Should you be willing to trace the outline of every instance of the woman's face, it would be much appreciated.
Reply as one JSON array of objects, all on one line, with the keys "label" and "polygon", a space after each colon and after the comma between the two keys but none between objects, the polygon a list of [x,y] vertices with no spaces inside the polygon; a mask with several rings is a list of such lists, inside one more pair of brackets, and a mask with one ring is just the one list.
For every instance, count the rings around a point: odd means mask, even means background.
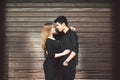
[{"label": "woman's face", "polygon": [[53,26],[52,25],[51,33],[54,34],[56,33],[55,27]]}]

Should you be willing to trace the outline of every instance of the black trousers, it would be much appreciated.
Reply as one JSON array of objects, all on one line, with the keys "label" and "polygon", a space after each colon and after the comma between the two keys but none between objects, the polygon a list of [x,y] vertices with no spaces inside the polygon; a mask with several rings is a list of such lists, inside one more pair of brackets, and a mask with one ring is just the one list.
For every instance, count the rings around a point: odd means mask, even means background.
[{"label": "black trousers", "polygon": [[62,80],[74,80],[76,72],[76,65],[71,65],[69,66],[62,66],[61,71]]}]

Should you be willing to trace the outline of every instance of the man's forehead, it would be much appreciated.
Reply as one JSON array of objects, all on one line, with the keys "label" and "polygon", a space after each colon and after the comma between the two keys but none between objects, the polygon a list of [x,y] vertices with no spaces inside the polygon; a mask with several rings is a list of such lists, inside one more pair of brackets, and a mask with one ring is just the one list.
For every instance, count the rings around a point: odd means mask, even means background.
[{"label": "man's forehead", "polygon": [[59,25],[61,23],[57,22],[56,25]]}]

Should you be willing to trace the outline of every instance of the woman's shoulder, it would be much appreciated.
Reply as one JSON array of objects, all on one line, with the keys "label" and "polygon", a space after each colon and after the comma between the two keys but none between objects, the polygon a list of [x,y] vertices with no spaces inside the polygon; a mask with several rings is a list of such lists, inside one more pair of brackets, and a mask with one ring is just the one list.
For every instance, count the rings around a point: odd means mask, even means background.
[{"label": "woman's shoulder", "polygon": [[52,45],[57,44],[57,41],[50,38],[47,38],[46,43],[46,45]]},{"label": "woman's shoulder", "polygon": [[46,42],[49,42],[53,40],[49,38],[48,38],[47,37]]},{"label": "woman's shoulder", "polygon": [[49,42],[47,43],[55,41],[54,39],[48,38],[46,39],[46,43]]},{"label": "woman's shoulder", "polygon": [[52,42],[52,40],[48,38],[46,40],[46,45],[53,43]]}]

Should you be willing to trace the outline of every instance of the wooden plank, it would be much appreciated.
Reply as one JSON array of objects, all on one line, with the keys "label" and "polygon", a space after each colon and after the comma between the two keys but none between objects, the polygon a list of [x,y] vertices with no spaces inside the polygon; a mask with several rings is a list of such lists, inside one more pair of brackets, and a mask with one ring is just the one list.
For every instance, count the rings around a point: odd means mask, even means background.
[{"label": "wooden plank", "polygon": [[[12,58],[12,57],[7,60],[12,61],[9,63],[29,63],[33,62],[34,63],[38,63],[45,60],[45,57],[44,59],[42,55],[42,58],[38,57],[40,58],[33,57],[35,58],[22,58],[24,57],[18,58]],[[94,56],[90,57],[84,57],[82,56],[78,59],[80,63],[84,62],[88,62],[89,61],[91,63],[104,62],[110,62],[112,61],[108,59],[111,59],[108,57],[104,58],[106,57],[96,57],[98,56],[92,57]],[[40,54],[39,53],[39,55],[40,55]],[[82,57],[83,57],[83,58],[82,59]]]},{"label": "wooden plank", "polygon": [[[101,48],[101,47],[112,48],[112,43],[111,42],[103,42],[101,41],[101,42],[94,42],[92,45],[91,42],[82,42],[82,43],[79,43],[79,48]],[[38,48],[41,49],[41,45],[40,45],[41,43],[40,42],[35,42],[35,43],[33,42],[33,43],[21,43],[21,42],[13,42],[6,45],[6,49],[9,49],[10,46],[11,48],[15,48],[15,46],[18,46],[19,49],[20,47],[28,48],[29,47],[29,48]],[[99,46],[97,46],[98,44]],[[36,49],[37,51],[38,49]],[[8,43],[8,42],[7,42]],[[34,44],[33,43],[34,43]],[[91,47],[90,47],[91,46]],[[97,47],[96,46],[97,46]]]},{"label": "wooden plank", "polygon": [[[7,38],[9,44],[11,42],[12,43],[14,43],[19,42],[17,43],[22,42],[21,40],[25,39],[26,41],[22,43],[25,43],[29,44],[30,43],[31,45],[31,42],[40,44],[41,40],[40,36],[42,35],[38,35],[36,36],[31,37],[29,36],[19,36],[21,37],[17,36],[19,37],[14,36],[10,37]],[[112,41],[110,37],[89,37],[81,36],[81,39],[79,40],[80,44],[82,42],[108,42],[108,43]]]},{"label": "wooden plank", "polygon": [[71,12],[72,13],[66,12],[61,12],[63,13],[55,12],[48,12],[50,13],[42,12],[38,12],[34,13],[24,12],[25,13],[21,12],[17,13],[18,12],[7,12],[6,14],[7,18],[11,17],[15,18],[18,17],[16,18],[23,17],[55,17],[61,15],[63,15],[67,17],[102,17],[106,18],[104,17],[110,18],[112,14],[108,12],[103,13],[105,12],[102,13],[98,12],[90,12],[86,13],[86,12],[77,13]]},{"label": "wooden plank", "polygon": [[[32,80],[34,79],[26,78],[9,78],[9,80]],[[109,79],[73,79],[76,80],[111,80]],[[36,79],[35,77],[35,80],[46,80],[44,79]],[[5,78],[5,80],[6,80],[6,79]]]},{"label": "wooden plank", "polygon": [[[112,47],[112,43],[102,43],[104,42],[98,43],[100,42],[96,43],[89,43],[85,42],[87,43],[80,43],[79,46],[80,48],[84,47],[83,48],[87,47],[85,48],[91,48],[89,47],[94,48],[99,48],[105,46],[103,47],[108,46]],[[23,47],[29,48],[27,47],[34,48],[40,48],[40,44],[35,43],[33,44],[21,44],[23,43],[19,44],[14,45],[11,43],[7,44],[6,45],[6,49],[10,47],[12,48],[16,48],[15,46],[17,45],[19,47],[17,48]],[[99,46],[98,47],[98,45],[99,45]]]},{"label": "wooden plank", "polygon": [[103,3],[89,3],[85,2],[87,3],[7,3],[7,6],[5,7],[10,8],[15,8],[24,7],[24,8],[28,7],[26,8],[33,7],[31,8],[36,7],[34,8],[41,7],[57,7],[59,8],[64,7],[62,8],[66,7],[70,8],[73,7],[71,8],[76,7],[86,7],[84,8],[91,7],[102,7],[100,8],[104,7],[108,7],[107,8],[111,6],[110,4],[106,3],[107,4]]},{"label": "wooden plank", "polygon": [[[12,17],[14,18],[6,18],[6,22],[24,22],[22,21],[27,22],[34,22],[47,21],[45,22],[50,21],[52,22],[55,18],[56,17],[43,17],[45,18],[33,17],[35,18],[27,17],[28,18],[22,17],[16,18]],[[98,18],[91,18],[87,17],[81,18],[83,17],[79,17],[75,18],[77,17],[71,18],[68,17],[68,21],[73,22],[80,22],[84,21],[89,22],[87,21],[96,22],[110,22],[111,21],[110,18],[102,18],[104,17],[100,18],[102,17]]]},{"label": "wooden plank", "polygon": [[[40,58],[44,58],[44,56],[43,52],[38,53],[40,52],[33,53],[29,53],[25,52],[27,53],[13,52],[9,52],[9,57],[12,58],[19,58],[17,59],[22,58],[26,58],[24,59],[29,58],[37,58],[35,59]],[[95,53],[91,52],[81,52],[83,53],[78,53],[78,57],[81,58],[85,58],[83,57],[88,58],[97,58],[95,57],[99,58],[103,58],[101,57],[106,58],[109,60],[110,58],[109,57],[113,55],[109,53],[111,52],[93,52]]]},{"label": "wooden plank", "polygon": [[[103,53],[101,52],[106,53],[112,53],[112,50],[110,49],[105,50],[107,49],[98,49],[94,50],[94,48],[92,49],[79,49],[79,53]],[[5,52],[14,53],[18,53],[16,52],[21,53],[40,53],[41,51],[40,52],[38,48],[38,50],[34,49],[30,51],[24,50],[22,52],[21,48],[20,50],[15,49],[15,51],[13,47],[13,50],[9,50]]]},{"label": "wooden plank", "polygon": [[[78,22],[69,22],[70,26],[81,27],[85,27],[83,28],[87,27],[85,28],[89,27],[93,28],[92,27],[94,28],[95,27],[101,27],[101,28],[104,27],[109,27],[110,29],[111,25],[111,24],[107,22],[93,22],[95,23],[91,22],[85,22],[81,21],[80,23]],[[28,23],[24,22],[15,22],[17,23],[13,22],[6,22],[6,26],[11,27],[11,28],[14,27],[29,27],[27,28],[32,27],[41,27],[47,22],[26,22]],[[51,21],[46,21],[49,22]],[[11,33],[13,33],[12,31]],[[96,26],[96,25],[97,25],[98,26]]]},{"label": "wooden plank", "polygon": [[[16,32],[16,33],[6,33],[7,39],[8,41],[16,41],[17,40],[17,41],[20,40],[20,38],[27,38],[27,37],[31,37],[32,36],[32,38],[34,37],[34,38],[39,38],[40,39],[41,33],[18,33]],[[78,36],[80,36],[81,38],[112,38],[113,36],[112,36],[112,33],[77,33]],[[15,39],[17,39],[15,40]],[[29,41],[31,41],[29,40]],[[25,35],[26,34],[26,35]],[[18,38],[19,38],[19,39]],[[39,40],[40,41],[40,40]]]},{"label": "wooden plank", "polygon": [[[77,28],[76,32],[97,32],[95,33],[102,32],[100,33],[107,32],[111,32],[112,31],[111,28],[86,28],[88,29],[84,28]],[[42,28],[36,27],[34,29],[32,28],[11,28],[13,29],[9,28],[6,28],[6,31],[17,31],[15,32],[19,31],[23,32],[21,31],[25,32],[23,31],[27,32],[32,31],[30,32],[35,31],[40,31],[38,32],[42,31],[40,29]]]},{"label": "wooden plank", "polygon": [[[7,0],[8,3],[68,3],[68,1],[62,0],[28,0],[30,1],[26,0]],[[69,3],[109,3],[109,1],[107,0],[96,0],[98,1],[94,0],[84,0],[86,1],[82,0],[77,1],[79,0],[69,0]]]},{"label": "wooden plank", "polygon": [[[16,71],[21,73],[25,72],[26,73],[30,72],[28,73],[35,72],[39,73],[40,71],[40,73],[44,75],[43,72],[44,74],[44,71],[40,69],[20,69],[16,68],[12,69],[12,68],[8,70],[11,72],[15,72]],[[107,72],[110,76],[109,72],[110,74],[110,70],[107,70],[103,72],[103,71],[104,70],[98,71],[100,70],[92,70],[94,71],[90,70],[83,71],[81,70],[77,70],[77,74],[76,75],[80,74],[84,75],[82,74],[87,73],[89,74],[90,72],[94,74],[97,73],[101,73],[102,72],[104,73],[102,74],[107,74]],[[91,73],[91,75],[92,75],[92,74]]]},{"label": "wooden plank", "polygon": [[7,11],[12,12],[12,11],[17,12],[22,12],[20,11],[24,12],[28,11],[26,12],[34,12],[32,11],[37,12],[42,11],[49,12],[47,11],[51,12],[54,11],[63,12],[64,11],[71,12],[75,11],[73,12],[78,12],[85,11],[83,12],[87,11],[94,12],[92,11],[97,12],[106,12],[104,11],[109,12],[112,10],[108,8],[42,8],[38,7],[40,8],[6,8]]},{"label": "wooden plank", "polygon": [[[89,71],[90,70],[94,70],[92,71],[97,70],[101,70],[99,71],[104,70],[111,70],[111,67],[109,67],[113,65],[109,64],[105,64],[109,62],[99,62],[99,65],[98,62],[93,62],[95,63],[89,62],[91,63],[87,62],[85,63],[87,64],[82,64],[85,62],[81,63],[78,63],[82,65],[78,66],[76,70],[79,70],[80,69],[84,71],[85,70]],[[13,62],[15,63],[10,62],[8,65],[9,65],[9,69],[12,69],[10,68],[15,69],[29,69],[27,70],[32,69],[38,69],[43,70],[43,61],[36,63],[29,62],[31,63],[19,63],[15,62],[17,63]],[[110,61],[109,63],[111,63]],[[99,67],[100,66],[102,67]]]},{"label": "wooden plank", "polygon": [[[32,80],[34,79],[28,78],[9,78],[9,80]],[[109,79],[73,79],[76,80],[111,80]],[[44,79],[39,79],[35,78],[35,80],[46,80]],[[5,80],[6,80],[6,79],[5,78]]]},{"label": "wooden plank", "polygon": [[[44,78],[44,75],[42,75],[43,73],[42,74],[40,73],[33,74],[23,73],[25,74],[21,73],[13,73],[9,75],[13,75],[9,77],[13,77],[14,78],[13,76],[16,76],[15,79],[16,77],[19,78],[27,78],[27,77],[35,79],[38,78],[39,79]],[[94,76],[96,76],[96,78],[99,77],[103,77],[103,79],[106,78],[107,75],[107,77],[112,75],[107,74],[100,74],[98,75],[94,74],[90,74],[86,75],[82,74],[81,75],[82,78],[86,78],[87,80],[87,77]],[[76,75],[76,78],[80,79],[79,78],[81,77]],[[42,76],[39,76],[40,75]]]}]

